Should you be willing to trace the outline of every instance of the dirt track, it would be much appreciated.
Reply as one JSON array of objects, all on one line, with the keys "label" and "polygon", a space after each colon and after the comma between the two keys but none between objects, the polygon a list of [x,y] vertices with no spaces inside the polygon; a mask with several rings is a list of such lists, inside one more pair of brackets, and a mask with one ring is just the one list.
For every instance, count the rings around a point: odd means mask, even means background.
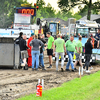
[{"label": "dirt track", "polygon": [[[53,64],[53,68],[51,69],[47,69],[47,71],[42,71],[41,69],[38,71],[32,71],[31,67],[28,71],[24,70],[20,69],[22,70],[5,69],[0,69],[0,80],[1,78],[0,83],[0,100],[15,100],[15,99],[25,95],[27,95],[31,93],[35,93],[36,91],[36,85],[38,81],[38,79],[44,79],[44,87],[45,85],[44,89],[46,90],[51,88],[60,86],[63,83],[73,79],[77,77],[79,77],[78,72],[56,72],[55,63],[54,61]],[[93,73],[97,71],[100,70],[100,66],[98,65],[94,66],[93,65],[94,69],[90,72]],[[45,66],[48,67],[48,60],[46,56],[45,59]],[[65,65],[64,68],[65,70]],[[86,74],[85,72],[84,75]],[[66,66],[66,63],[65,64]],[[60,66],[59,67],[60,69]],[[77,67],[78,69],[78,66]]]}]

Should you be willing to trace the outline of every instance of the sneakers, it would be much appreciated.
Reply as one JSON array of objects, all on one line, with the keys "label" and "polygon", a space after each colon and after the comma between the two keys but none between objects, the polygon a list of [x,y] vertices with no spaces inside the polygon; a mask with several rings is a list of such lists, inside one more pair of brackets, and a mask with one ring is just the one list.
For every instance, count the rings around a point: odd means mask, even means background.
[{"label": "sneakers", "polygon": [[89,69],[92,70],[94,68],[92,67]]},{"label": "sneakers", "polygon": [[32,71],[38,71],[38,67],[37,69],[32,68]]},{"label": "sneakers", "polygon": [[78,71],[78,69],[74,68],[75,71]]},{"label": "sneakers", "polygon": [[50,67],[46,67],[48,68],[52,68],[52,65],[48,66]]},{"label": "sneakers", "polygon": [[32,68],[32,71],[36,70]]},{"label": "sneakers", "polygon": [[47,70],[44,68],[42,68],[42,70]]},{"label": "sneakers", "polygon": [[42,69],[42,67],[40,66],[37,68]]},{"label": "sneakers", "polygon": [[67,71],[71,71],[68,69],[64,70]]},{"label": "sneakers", "polygon": [[91,73],[91,71],[87,70],[86,69],[86,73]]},{"label": "sneakers", "polygon": [[34,70],[38,71],[38,67],[37,69]]},{"label": "sneakers", "polygon": [[83,71],[87,71],[86,70],[83,66]]},{"label": "sneakers", "polygon": [[83,71],[86,71],[86,69],[83,69]]},{"label": "sneakers", "polygon": [[64,71],[62,67],[61,70],[62,73]]},{"label": "sneakers", "polygon": [[[71,71],[71,70],[67,69],[64,71]],[[72,72],[76,72],[75,71],[73,68],[72,71]]]},{"label": "sneakers", "polygon": [[75,72],[74,68],[73,70],[72,68],[72,72]]},{"label": "sneakers", "polygon": [[56,72],[59,72],[59,70],[56,70]]}]

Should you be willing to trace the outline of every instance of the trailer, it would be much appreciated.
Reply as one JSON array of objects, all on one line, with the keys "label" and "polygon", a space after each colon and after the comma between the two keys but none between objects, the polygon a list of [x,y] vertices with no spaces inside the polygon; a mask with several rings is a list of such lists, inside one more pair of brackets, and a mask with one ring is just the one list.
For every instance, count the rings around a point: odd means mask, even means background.
[{"label": "trailer", "polygon": [[[78,39],[79,36],[78,35],[79,33],[82,37],[82,48],[83,46],[82,55],[82,63],[85,63],[85,51],[84,47],[86,42],[88,41],[86,40],[90,37],[91,33],[94,37],[96,33],[98,28],[98,24],[94,21],[82,20],[80,21],[76,21],[76,23],[74,24],[70,23],[72,24],[69,24],[68,28],[69,32],[69,35],[73,35],[74,37],[74,39],[77,43]],[[100,49],[94,48],[93,49],[93,53],[90,60],[91,63],[94,63],[98,60],[100,60]],[[68,60],[68,55],[65,55],[64,57],[64,61],[67,62]],[[76,57],[74,54],[73,59],[74,63],[76,58]],[[56,57],[53,57],[53,60],[56,60]],[[59,57],[59,60],[61,60],[61,57]]]},{"label": "trailer", "polygon": [[[74,39],[77,43],[78,39],[78,35],[79,33],[82,37],[82,44],[83,48],[82,57],[82,61],[84,64],[85,60],[84,57],[85,59],[85,48],[84,50],[85,43],[86,43],[88,38],[92,35],[93,35],[93,38],[97,32],[98,27],[98,23],[94,22],[96,21],[82,20],[78,20],[80,21],[76,21],[75,27],[76,25],[75,32],[76,37],[75,35]],[[95,60],[100,60],[100,49],[94,48],[97,46],[94,47],[93,45],[93,51],[92,49],[93,54],[92,54],[90,62],[94,63],[97,61]],[[75,60],[75,55],[74,58]]]}]

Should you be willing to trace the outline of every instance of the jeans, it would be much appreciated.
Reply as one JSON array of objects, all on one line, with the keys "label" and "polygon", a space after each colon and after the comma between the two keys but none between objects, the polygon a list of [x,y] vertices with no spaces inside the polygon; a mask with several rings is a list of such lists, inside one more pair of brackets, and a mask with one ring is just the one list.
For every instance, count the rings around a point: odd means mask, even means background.
[{"label": "jeans", "polygon": [[83,67],[85,70],[85,65],[86,67],[86,69],[87,71],[90,64],[90,62],[91,54],[85,54],[85,63]]},{"label": "jeans", "polygon": [[70,63],[73,70],[74,69],[73,58],[74,52],[67,51],[67,52],[69,59],[69,60],[66,66],[66,69],[69,69]]},{"label": "jeans", "polygon": [[56,70],[58,70],[59,57],[60,54],[61,58],[61,68],[63,68],[64,64],[64,53],[63,52],[61,53],[56,52]]},{"label": "jeans", "polygon": [[36,69],[38,69],[39,63],[39,57],[40,51],[33,51],[32,49],[32,67],[34,70],[35,61],[36,63]]},{"label": "jeans", "polygon": [[44,69],[44,59],[43,61],[44,56],[43,53],[40,53],[40,58],[39,56],[40,63]]}]

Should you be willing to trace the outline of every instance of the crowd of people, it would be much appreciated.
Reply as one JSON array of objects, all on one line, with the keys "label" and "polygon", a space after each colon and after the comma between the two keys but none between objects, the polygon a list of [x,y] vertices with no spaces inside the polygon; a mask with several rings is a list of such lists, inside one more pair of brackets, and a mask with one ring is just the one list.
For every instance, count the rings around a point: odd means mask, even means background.
[{"label": "crowd of people", "polygon": [[[21,32],[20,31],[20,35],[16,40],[16,44],[19,44],[20,50],[20,52],[21,66],[26,67],[24,66],[31,67],[33,72],[34,70],[38,71],[40,67],[42,70],[46,70],[44,63],[44,51],[46,46],[47,48],[47,54],[49,58],[49,66],[46,68],[52,68],[52,56],[55,56],[56,58],[56,71],[59,71],[58,64],[59,66],[59,56],[61,56],[61,69],[62,73],[64,71],[63,66],[64,68],[64,55],[66,55],[67,54],[69,59],[67,64],[66,67],[65,71],[70,71],[74,72],[77,71],[76,66],[79,61],[80,66],[83,67],[84,71],[88,72],[86,73],[90,72],[89,68],[90,64],[90,60],[92,52],[93,46],[93,42],[91,37],[90,36],[85,44],[85,64],[83,65],[81,60],[82,58],[82,40],[82,36],[80,35],[78,36],[79,40],[76,42],[73,35],[71,35],[69,40],[66,41],[66,44],[64,39],[62,39],[60,34],[57,35],[57,39],[54,40],[54,38],[51,34],[51,32],[47,32],[48,41],[47,44],[44,35],[45,34],[41,34],[35,35],[37,34],[32,33],[30,38],[28,40],[26,44],[26,41],[27,37]],[[98,29],[98,33],[96,34],[96,38],[99,39],[100,35],[100,29]],[[76,59],[75,63],[73,63],[73,56],[75,53]],[[70,64],[72,70],[69,69]],[[92,70],[92,67],[91,68]]]}]

